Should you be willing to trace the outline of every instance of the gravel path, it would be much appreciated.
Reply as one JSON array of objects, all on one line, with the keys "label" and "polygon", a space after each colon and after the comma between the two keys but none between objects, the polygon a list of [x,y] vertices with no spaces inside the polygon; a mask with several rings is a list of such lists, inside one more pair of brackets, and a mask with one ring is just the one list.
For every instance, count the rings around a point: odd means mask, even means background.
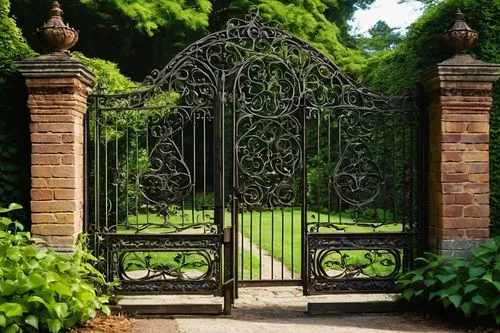
[{"label": "gravel path", "polygon": [[[291,279],[292,277],[291,271],[278,260],[272,257],[266,250],[262,249],[261,252],[261,269],[262,279]],[[238,237],[239,249],[248,250],[255,256],[259,259],[259,247],[250,241],[250,239],[244,236],[240,233],[236,236]],[[259,276],[253,276],[253,279],[259,279]],[[245,279],[250,279],[250,276],[245,276]],[[297,278],[297,274],[294,274],[294,278]],[[251,265],[248,261],[246,265]],[[241,251],[239,255],[241,256]]]}]

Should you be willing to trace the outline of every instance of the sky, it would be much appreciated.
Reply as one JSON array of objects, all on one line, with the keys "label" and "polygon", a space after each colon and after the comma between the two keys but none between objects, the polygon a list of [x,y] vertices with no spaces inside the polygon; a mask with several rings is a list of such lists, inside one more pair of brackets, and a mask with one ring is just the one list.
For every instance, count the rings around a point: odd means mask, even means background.
[{"label": "sky", "polygon": [[419,17],[422,13],[422,4],[415,1],[409,2],[402,4],[398,4],[398,0],[376,0],[368,10],[357,10],[351,23],[353,33],[360,33],[365,34],[377,21],[382,20],[387,22],[389,26],[399,28],[401,28],[401,32],[405,32],[407,27]]}]

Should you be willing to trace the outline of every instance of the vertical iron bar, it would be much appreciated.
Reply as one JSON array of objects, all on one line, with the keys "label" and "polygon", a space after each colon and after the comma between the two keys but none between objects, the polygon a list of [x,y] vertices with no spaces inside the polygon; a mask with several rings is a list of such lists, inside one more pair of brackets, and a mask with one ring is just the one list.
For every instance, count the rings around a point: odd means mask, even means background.
[{"label": "vertical iron bar", "polygon": [[[193,156],[192,155],[193,162],[193,167],[192,165],[193,171],[193,179],[191,211],[191,223],[193,224],[195,223],[196,203],[196,177],[197,179],[196,170],[197,172],[196,163],[196,118],[194,114],[193,116],[193,143],[192,141],[193,149],[192,148]],[[214,129],[218,128],[217,127],[216,122],[218,120],[214,120]],[[205,139],[206,138],[203,138],[203,142],[204,146],[206,144]],[[184,226],[184,219],[181,221],[183,221],[182,225]],[[218,186],[214,185],[214,189]],[[219,104],[219,101],[215,102]],[[215,211],[214,213],[214,218],[215,216]],[[216,170],[213,172],[217,172]]]},{"label": "vertical iron bar", "polygon": [[302,161],[301,188],[301,221],[302,237],[301,244],[302,242],[301,269],[301,278],[303,286],[303,294],[306,295],[308,294],[308,272],[307,270],[308,260],[307,225],[307,169],[306,140],[307,130],[306,123],[307,121],[306,108],[303,106],[300,111],[301,111],[302,129]]},{"label": "vertical iron bar", "polygon": [[271,278],[273,281],[274,277],[274,225],[275,227],[274,218],[274,207],[271,211],[271,259]]},{"label": "vertical iron bar", "polygon": [[259,210],[259,271],[260,269],[259,275],[259,279],[262,279],[262,210]]},{"label": "vertical iron bar", "polygon": [[250,211],[250,244],[249,248],[250,254],[249,258],[250,262],[250,280],[253,280],[253,254],[252,250],[253,246],[252,247],[253,241],[253,211]]},{"label": "vertical iron bar", "polygon": [[291,279],[294,279],[294,205],[292,205],[291,210]]},{"label": "vertical iron bar", "polygon": [[[119,157],[118,150],[118,134],[117,136],[118,130],[118,119],[115,119],[115,168],[117,175],[115,189],[115,223],[117,228],[119,221],[119,209],[118,205],[119,201],[119,186],[121,181],[120,176],[119,162],[118,155]],[[115,113],[116,118],[118,118],[118,113]]]},{"label": "vertical iron bar", "polygon": [[129,157],[130,159],[129,152],[129,125],[128,127],[129,121],[129,113],[127,110],[125,113],[125,120],[126,144],[125,142],[126,148],[126,157],[125,161],[126,165],[125,186],[125,193],[126,197],[125,208],[126,209],[125,216],[125,225],[128,226],[129,224]]},{"label": "vertical iron bar", "polygon": [[284,220],[284,211],[282,206],[281,209],[281,217],[282,221],[281,226],[281,246],[282,244],[281,251],[281,275],[281,279],[284,279],[284,262],[285,258],[284,243],[285,227]]},{"label": "vertical iron bar", "polygon": [[[136,184],[138,181],[140,172],[139,169],[139,119],[137,111],[135,113],[135,137],[136,145],[135,143],[136,155]],[[135,212],[136,216],[136,223],[138,229],[139,227],[139,197],[138,190],[137,188],[135,192],[136,202]]]},{"label": "vertical iron bar", "polygon": [[89,196],[88,192],[89,182],[90,177],[89,172],[90,169],[88,164],[89,154],[89,141],[88,143],[89,137],[89,111],[84,115],[84,134],[83,143],[84,147],[83,166],[83,175],[84,179],[83,180],[84,191],[83,214],[84,212],[83,221],[83,229],[82,231],[88,234],[89,232]]}]

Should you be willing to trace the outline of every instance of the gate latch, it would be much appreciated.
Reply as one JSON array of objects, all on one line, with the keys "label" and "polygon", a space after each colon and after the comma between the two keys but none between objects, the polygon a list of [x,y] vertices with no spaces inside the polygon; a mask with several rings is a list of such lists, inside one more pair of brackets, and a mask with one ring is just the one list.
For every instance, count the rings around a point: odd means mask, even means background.
[{"label": "gate latch", "polygon": [[232,227],[225,227],[223,230],[223,242],[226,243],[230,243],[232,238]]}]

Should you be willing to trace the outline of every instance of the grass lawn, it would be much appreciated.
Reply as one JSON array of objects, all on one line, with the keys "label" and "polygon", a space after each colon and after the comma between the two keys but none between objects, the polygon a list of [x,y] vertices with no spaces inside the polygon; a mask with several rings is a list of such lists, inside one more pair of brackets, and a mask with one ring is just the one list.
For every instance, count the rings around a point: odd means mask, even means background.
[{"label": "grass lawn", "polygon": [[[300,208],[286,208],[281,210],[257,212],[246,212],[239,215],[239,229],[256,247],[260,247],[279,261],[282,261],[286,268],[294,272],[295,279],[300,276],[302,251],[301,247],[302,233]],[[320,232],[373,232],[372,227],[355,225],[348,214],[337,215],[319,214],[313,212],[308,212],[308,222],[327,222],[334,223],[337,228],[320,228]],[[153,223],[155,227],[150,227],[142,232],[170,232],[174,229],[164,227],[162,218],[153,214],[140,214],[136,216],[129,216],[130,228],[119,227],[120,232],[136,232],[135,227],[141,228],[148,223]],[[213,211],[195,211],[194,214],[189,210],[184,211],[178,210],[177,214],[172,214],[169,218],[168,222],[176,226],[187,225],[211,221]],[[239,279],[258,279],[260,270],[258,253],[250,253],[249,249],[243,248],[243,277],[241,270],[242,253],[240,249],[239,258]],[[368,261],[365,257],[367,251],[349,251],[349,257],[342,259],[348,263],[367,263]],[[394,232],[401,231],[401,224],[387,224],[377,228],[377,232]],[[157,261],[169,262],[173,261],[173,256],[164,252],[160,252],[154,255],[158,256]],[[374,264],[373,273],[383,273],[388,268]],[[226,224],[230,224],[231,218],[230,213],[226,211],[225,216]],[[204,232],[203,228],[192,228],[185,232]],[[330,264],[339,262],[338,258],[330,260],[332,256],[337,256],[332,254],[328,259]],[[387,255],[381,255],[380,260],[387,259]],[[309,228],[313,227],[312,223]]]},{"label": "grass lawn", "polygon": [[[261,247],[278,260],[283,262],[288,269],[295,272],[297,277],[300,276],[302,251],[301,248],[302,232],[301,223],[301,212],[299,208],[295,209],[288,208],[281,210],[258,212],[240,214],[239,225],[240,231],[256,245]],[[372,230],[371,228],[361,227],[353,225],[347,225],[353,221],[346,214],[341,217],[346,231],[340,231],[330,228],[323,228],[319,230],[322,232],[368,232]],[[350,258],[348,262],[364,262],[368,261],[364,257],[366,251],[349,251]],[[378,232],[384,232],[397,231],[401,230],[401,226],[392,224],[378,228]],[[317,221],[318,217],[315,212],[308,214],[308,220]],[[328,222],[328,214],[320,214],[319,218],[321,222]],[[339,215],[330,215],[330,222],[339,221]]]}]

